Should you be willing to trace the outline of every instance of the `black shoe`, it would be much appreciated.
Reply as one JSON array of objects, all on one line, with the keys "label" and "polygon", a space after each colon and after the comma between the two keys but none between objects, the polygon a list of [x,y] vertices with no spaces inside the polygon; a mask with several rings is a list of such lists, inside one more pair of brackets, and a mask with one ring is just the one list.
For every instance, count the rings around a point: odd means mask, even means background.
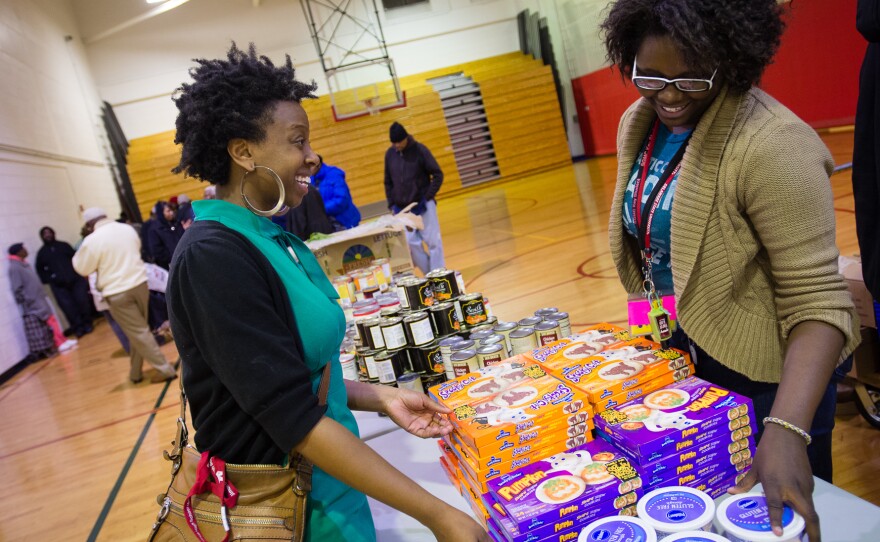
[{"label": "black shoe", "polygon": [[142,382],[143,381],[143,377],[136,379],[131,379],[130,377],[130,382],[133,384],[138,384]]}]

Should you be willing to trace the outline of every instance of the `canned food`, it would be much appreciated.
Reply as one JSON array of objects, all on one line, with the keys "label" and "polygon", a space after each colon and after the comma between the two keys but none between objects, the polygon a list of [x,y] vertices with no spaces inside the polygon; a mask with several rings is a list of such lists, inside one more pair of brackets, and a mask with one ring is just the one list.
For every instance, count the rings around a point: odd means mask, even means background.
[{"label": "canned food", "polygon": [[445,373],[445,366],[443,357],[439,343],[439,341],[435,341],[417,348],[423,353],[426,360],[428,369],[427,373],[431,374],[440,373]]},{"label": "canned food", "polygon": [[539,346],[544,346],[560,339],[559,326],[556,321],[543,321],[535,326],[535,330],[537,338],[537,342]]},{"label": "canned food", "polygon": [[332,283],[334,287],[339,295],[341,300],[348,300],[353,303],[355,300],[355,287],[354,283],[350,277],[343,275],[341,276],[333,277]]},{"label": "canned food", "polygon": [[462,275],[460,271],[455,271],[455,275],[456,281],[458,285],[459,291],[463,294],[467,291],[465,286],[465,282]]},{"label": "canned food", "polygon": [[396,293],[392,292],[388,292],[379,295],[374,298],[379,305],[381,309],[390,308],[399,308],[401,307],[399,299]]},{"label": "canned food", "polygon": [[473,326],[485,322],[488,318],[483,301],[483,297],[481,293],[475,293],[462,296],[458,299],[464,323],[469,326]]},{"label": "canned food", "polygon": [[487,319],[487,321],[481,324],[467,328],[469,332],[472,333],[484,331],[489,331],[494,333],[494,328],[497,323],[497,318],[496,320],[494,317]]},{"label": "canned food", "polygon": [[451,360],[451,356],[453,351],[452,346],[464,340],[458,336],[452,336],[440,340],[438,344],[441,352],[443,364],[446,376],[450,379],[455,377],[452,367]]},{"label": "canned food", "polygon": [[365,303],[359,300],[353,307],[353,318],[355,322],[374,317],[379,315],[380,309],[378,304],[371,302]]},{"label": "canned food", "polygon": [[444,268],[440,268],[432,271],[425,276],[430,280],[433,288],[434,298],[439,301],[447,301],[459,297],[460,293],[459,287],[456,278],[455,271],[451,271]]},{"label": "canned food", "polygon": [[403,374],[403,367],[400,362],[400,358],[396,352],[383,351],[375,355],[375,365],[377,370],[379,383],[388,385],[396,382],[397,376]]},{"label": "canned food", "polygon": [[463,339],[452,346],[452,351],[455,352],[460,350],[469,349],[476,349],[477,345],[476,345],[475,341],[468,339]]},{"label": "canned food", "polygon": [[407,298],[408,309],[412,310],[420,310],[431,306],[434,302],[432,284],[427,279],[421,278],[414,278],[405,282],[404,289],[405,295]]},{"label": "canned food", "polygon": [[381,309],[379,315],[384,318],[390,318],[400,316],[402,315],[402,309],[399,303],[395,306],[391,306]]},{"label": "canned food", "polygon": [[364,299],[374,299],[380,292],[379,286],[370,286],[363,289],[361,293]]},{"label": "canned food", "polygon": [[493,317],[493,312],[491,306],[491,304],[489,298],[484,297],[483,302],[485,310],[486,315],[490,318]]},{"label": "canned food", "polygon": [[382,271],[387,279],[389,283],[393,281],[394,276],[392,270],[390,260],[387,258],[380,258],[373,261],[373,265],[381,267]]},{"label": "canned food", "polygon": [[394,350],[402,348],[406,346],[406,336],[403,325],[403,319],[399,317],[381,319],[380,326],[386,350]]},{"label": "canned food", "polygon": [[493,329],[479,329],[481,330],[471,332],[468,338],[478,343],[479,343],[485,338],[495,334]]},{"label": "canned food", "polygon": [[560,338],[566,338],[570,337],[572,333],[571,330],[569,315],[567,312],[556,312],[558,313],[549,314],[547,317],[548,320],[557,322],[559,326],[560,330]]},{"label": "canned food", "polygon": [[496,333],[485,338],[481,340],[481,346],[488,346],[494,344],[499,344],[503,347],[503,351],[505,358],[509,357],[509,350],[507,349],[505,337],[502,335]]},{"label": "canned food", "polygon": [[397,386],[398,388],[411,390],[420,393],[424,393],[421,376],[417,373],[407,372],[397,378]]},{"label": "canned food", "polygon": [[380,351],[372,350],[366,347],[363,347],[357,350],[357,355],[362,359],[367,375],[367,379],[372,382],[378,381],[378,374],[375,363],[375,357],[377,353],[382,352]]},{"label": "canned food", "polygon": [[428,374],[436,372],[434,365],[434,357],[438,357],[439,367],[439,372],[445,372],[438,344],[435,341],[424,346],[407,348],[407,352],[409,356],[410,366],[412,372],[423,374]]},{"label": "canned food", "polygon": [[403,318],[404,330],[407,337],[407,343],[411,346],[420,346],[434,341],[434,334],[431,322],[426,312],[417,312]]},{"label": "canned food", "polygon": [[378,289],[378,284],[374,274],[368,270],[353,272],[352,277],[357,291],[365,291],[366,289],[374,287]]},{"label": "canned food", "polygon": [[385,348],[385,344],[381,328],[382,318],[374,317],[360,322],[359,325],[363,327],[362,344],[372,350],[380,350]]},{"label": "canned food", "polygon": [[460,322],[453,303],[449,302],[444,302],[433,306],[428,310],[431,318],[436,336],[447,336],[460,330]]},{"label": "canned food", "polygon": [[340,354],[340,362],[342,369],[343,378],[347,380],[358,381],[358,370],[354,355],[348,354]]},{"label": "canned food", "polygon": [[390,280],[390,276],[385,275],[384,271],[382,267],[375,264],[369,267],[369,271],[374,275],[378,288],[383,292],[387,291],[389,287]]},{"label": "canned food", "polygon": [[415,278],[410,276],[408,277],[404,277],[397,281],[394,290],[396,292],[399,302],[401,306],[404,310],[410,310],[409,300],[406,293],[406,285]]},{"label": "canned food", "polygon": [[527,317],[519,320],[518,325],[521,327],[533,327],[543,321],[541,317],[533,316],[531,317]]},{"label": "canned food", "polygon": [[503,345],[499,343],[479,347],[476,352],[480,367],[488,367],[499,364],[506,358]]},{"label": "canned food", "polygon": [[539,318],[544,319],[549,315],[558,312],[558,308],[554,307],[545,307],[535,311],[534,315]]},{"label": "canned food", "polygon": [[454,374],[456,377],[464,375],[478,370],[479,364],[476,351],[472,349],[462,349],[454,352],[451,357],[451,362]]},{"label": "canned food", "polygon": [[518,327],[518,324],[514,322],[500,322],[493,327],[494,331],[504,336],[508,352],[512,352],[512,348],[510,343],[509,334]]},{"label": "canned food", "polygon": [[509,336],[512,346],[511,355],[518,355],[533,350],[538,346],[534,328],[530,327],[520,327],[517,329],[512,331]]},{"label": "canned food", "polygon": [[424,389],[427,390],[432,387],[441,384],[447,380],[447,376],[444,374],[426,374],[421,376],[422,385]]}]

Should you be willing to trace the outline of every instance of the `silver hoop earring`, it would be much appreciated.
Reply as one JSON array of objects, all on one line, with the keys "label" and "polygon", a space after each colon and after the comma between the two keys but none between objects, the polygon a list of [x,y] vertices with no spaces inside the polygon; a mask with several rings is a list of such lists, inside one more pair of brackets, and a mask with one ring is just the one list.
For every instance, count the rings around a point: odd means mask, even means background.
[{"label": "silver hoop earring", "polygon": [[277,184],[279,191],[279,199],[275,206],[269,210],[260,210],[253,206],[246,195],[244,190],[246,178],[250,171],[245,171],[240,183],[240,194],[247,208],[253,213],[259,216],[266,217],[270,217],[276,214],[284,205],[284,201],[286,196],[286,192],[283,183],[278,174],[268,167],[264,166],[255,165],[253,169],[261,168],[267,170],[271,175]]}]

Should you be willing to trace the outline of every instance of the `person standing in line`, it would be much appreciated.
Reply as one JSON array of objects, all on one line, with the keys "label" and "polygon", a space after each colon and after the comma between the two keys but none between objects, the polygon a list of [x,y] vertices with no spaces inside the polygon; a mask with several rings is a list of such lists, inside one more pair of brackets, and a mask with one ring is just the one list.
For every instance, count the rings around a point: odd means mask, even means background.
[{"label": "person standing in line", "polygon": [[41,281],[45,284],[49,284],[57,302],[70,324],[71,330],[79,337],[92,332],[93,328],[92,323],[93,309],[89,296],[89,289],[86,280],[75,272],[72,266],[71,261],[75,252],[72,246],[65,242],[57,240],[55,232],[51,227],[45,226],[40,231],[40,236],[44,244],[37,253],[35,267]]},{"label": "person standing in line", "polygon": [[[387,204],[392,213],[396,214],[411,204],[415,204],[410,212],[421,216],[425,227],[421,230],[405,231],[414,264],[424,273],[445,266],[442,242],[435,197],[443,182],[443,174],[437,162],[427,147],[414,139],[401,124],[394,122],[390,127],[389,131],[391,146],[386,152],[384,182]],[[428,246],[426,252],[423,243]]]},{"label": "person standing in line", "polygon": [[148,304],[149,294],[146,268],[140,254],[140,240],[134,228],[107,218],[106,212],[98,208],[89,208],[82,213],[89,233],[72,259],[73,267],[79,274],[85,277],[97,271],[97,288],[109,306],[111,314],[129,339],[130,347],[130,367],[129,378],[134,384],[143,380],[142,365],[145,358],[157,372],[150,380],[155,384],[176,378],[176,370],[165,358],[151,333],[148,321]]},{"label": "person standing in line", "polygon": [[177,205],[170,202],[158,201],[154,208],[156,222],[150,229],[148,234],[149,250],[156,265],[168,270],[175,249],[183,234],[183,229],[177,218]]},{"label": "person standing in line", "polygon": [[56,349],[60,352],[66,352],[77,345],[77,341],[65,338],[47,300],[45,291],[38,277],[26,260],[28,252],[22,243],[15,243],[8,248],[9,279],[14,298],[19,307],[24,322],[25,332],[29,347],[30,355],[34,360],[42,359],[55,353]]},{"label": "person standing in line", "polygon": [[327,215],[338,225],[338,229],[349,229],[357,226],[361,219],[361,215],[354,203],[342,169],[325,163],[321,155],[317,155],[319,160],[318,171],[311,177],[313,186],[317,187],[323,200],[324,207]]}]

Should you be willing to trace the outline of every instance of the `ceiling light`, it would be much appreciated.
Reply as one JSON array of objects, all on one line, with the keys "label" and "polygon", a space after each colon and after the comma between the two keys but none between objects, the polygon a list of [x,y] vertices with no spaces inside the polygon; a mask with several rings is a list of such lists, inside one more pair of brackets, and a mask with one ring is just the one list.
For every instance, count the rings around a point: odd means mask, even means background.
[{"label": "ceiling light", "polygon": [[153,4],[160,3],[165,1],[167,0],[147,0],[145,1],[149,4]]}]

